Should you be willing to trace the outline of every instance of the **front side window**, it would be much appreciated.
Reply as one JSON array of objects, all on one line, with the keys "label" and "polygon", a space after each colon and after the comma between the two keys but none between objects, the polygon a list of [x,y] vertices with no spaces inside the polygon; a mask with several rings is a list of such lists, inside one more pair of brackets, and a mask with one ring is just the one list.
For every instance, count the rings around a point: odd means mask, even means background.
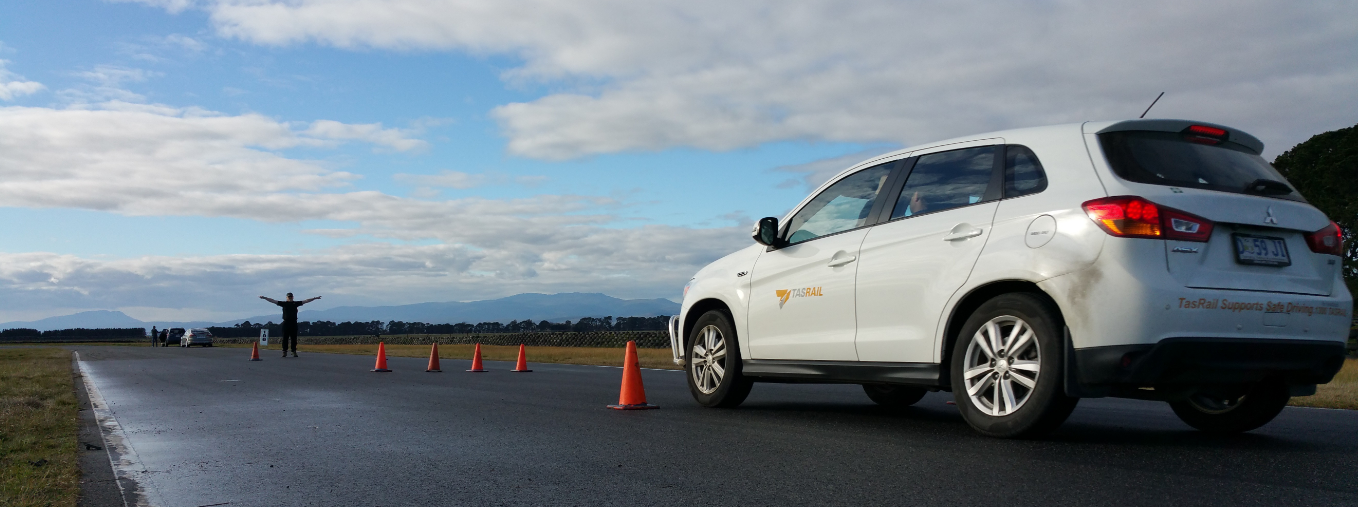
[{"label": "front side window", "polygon": [[1036,156],[1029,148],[1019,145],[1007,145],[1006,150],[1005,179],[1005,188],[1004,197],[1008,198],[1038,193],[1046,189],[1047,181],[1041,164]]},{"label": "front side window", "polygon": [[793,244],[832,234],[866,226],[873,205],[895,162],[890,162],[862,170],[835,183],[815,197],[790,220],[788,231],[788,243]]},{"label": "front side window", "polygon": [[984,198],[994,169],[996,146],[979,147],[929,154],[920,157],[911,171],[900,196],[892,211],[891,220],[923,213],[930,213],[977,203]]}]

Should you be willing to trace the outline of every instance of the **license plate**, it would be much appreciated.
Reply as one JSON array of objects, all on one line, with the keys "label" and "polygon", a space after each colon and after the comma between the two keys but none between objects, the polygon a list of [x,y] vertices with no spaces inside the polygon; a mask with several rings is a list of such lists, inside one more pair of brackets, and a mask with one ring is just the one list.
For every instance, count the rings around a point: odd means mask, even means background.
[{"label": "license plate", "polygon": [[1233,234],[1237,261],[1242,264],[1274,266],[1291,266],[1290,258],[1285,241],[1282,238]]}]

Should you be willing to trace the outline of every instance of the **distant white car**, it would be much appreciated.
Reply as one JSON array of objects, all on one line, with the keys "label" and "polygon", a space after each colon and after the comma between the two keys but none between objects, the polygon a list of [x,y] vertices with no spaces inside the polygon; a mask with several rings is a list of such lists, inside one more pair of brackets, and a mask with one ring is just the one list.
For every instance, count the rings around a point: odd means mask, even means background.
[{"label": "distant white car", "polygon": [[194,328],[186,331],[182,336],[180,342],[180,347],[190,347],[194,345],[213,347],[213,336],[210,331],[204,328]]},{"label": "distant white car", "polygon": [[1246,132],[1208,123],[1173,119],[1085,123],[988,133],[909,148],[857,164],[825,183],[783,218],[762,218],[752,232],[757,243],[700,269],[686,288],[681,313],[670,322],[676,364],[685,365],[692,394],[702,406],[732,407],[742,403],[755,381],[859,383],[878,404],[911,405],[932,390],[951,390],[966,421],[983,434],[1005,437],[1037,434],[1060,426],[1080,398],[1109,396],[1168,401],[1182,420],[1203,431],[1244,432],[1272,421],[1293,395],[1313,394],[1316,384],[1329,382],[1342,365],[1353,301],[1340,276],[1342,238],[1338,227],[1308,202],[1259,155],[1264,144]]}]

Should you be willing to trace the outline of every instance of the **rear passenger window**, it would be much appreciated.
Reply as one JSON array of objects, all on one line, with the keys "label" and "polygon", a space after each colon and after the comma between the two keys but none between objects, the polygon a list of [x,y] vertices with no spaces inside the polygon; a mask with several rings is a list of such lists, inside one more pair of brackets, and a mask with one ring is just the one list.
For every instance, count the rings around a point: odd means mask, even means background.
[{"label": "rear passenger window", "polygon": [[983,199],[994,171],[996,145],[929,154],[920,157],[911,171],[891,215],[891,220],[923,213],[930,213],[977,203]]},{"label": "rear passenger window", "polygon": [[1005,188],[1004,197],[1014,197],[1038,193],[1046,189],[1047,181],[1042,166],[1035,154],[1029,148],[1019,145],[1007,145],[1006,150],[1005,179]]}]

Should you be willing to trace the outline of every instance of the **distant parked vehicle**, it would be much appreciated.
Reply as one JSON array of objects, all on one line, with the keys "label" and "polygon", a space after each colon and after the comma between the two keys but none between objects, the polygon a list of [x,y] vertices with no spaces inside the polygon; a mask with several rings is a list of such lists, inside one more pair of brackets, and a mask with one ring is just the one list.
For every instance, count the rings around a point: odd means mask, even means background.
[{"label": "distant parked vehicle", "polygon": [[162,344],[163,347],[169,347],[171,343],[179,344],[186,331],[184,328],[170,328],[166,336],[165,340]]},{"label": "distant parked vehicle", "polygon": [[213,336],[211,332],[204,328],[193,328],[184,333],[180,341],[181,347],[189,347],[196,345],[211,347],[213,346]]}]

